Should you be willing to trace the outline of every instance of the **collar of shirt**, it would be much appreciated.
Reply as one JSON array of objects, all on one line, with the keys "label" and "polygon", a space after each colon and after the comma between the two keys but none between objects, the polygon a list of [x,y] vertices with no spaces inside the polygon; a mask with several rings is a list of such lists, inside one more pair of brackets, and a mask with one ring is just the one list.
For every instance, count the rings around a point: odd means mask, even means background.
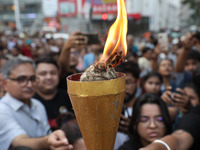
[{"label": "collar of shirt", "polygon": [[[4,94],[6,95],[0,100],[3,102],[8,105],[15,111],[17,111],[24,106],[28,105],[24,103],[17,99],[13,97],[8,93]],[[32,102],[30,99],[31,103],[31,110],[34,110],[35,108],[35,104],[34,106]]]}]

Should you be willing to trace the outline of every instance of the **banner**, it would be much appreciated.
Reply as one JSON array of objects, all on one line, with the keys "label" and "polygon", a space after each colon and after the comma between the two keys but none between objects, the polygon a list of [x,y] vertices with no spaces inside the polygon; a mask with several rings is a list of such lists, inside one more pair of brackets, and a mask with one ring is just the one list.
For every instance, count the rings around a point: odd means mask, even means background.
[{"label": "banner", "polygon": [[77,14],[77,1],[75,0],[58,0],[58,15],[60,16],[64,16],[69,17],[76,16]]}]

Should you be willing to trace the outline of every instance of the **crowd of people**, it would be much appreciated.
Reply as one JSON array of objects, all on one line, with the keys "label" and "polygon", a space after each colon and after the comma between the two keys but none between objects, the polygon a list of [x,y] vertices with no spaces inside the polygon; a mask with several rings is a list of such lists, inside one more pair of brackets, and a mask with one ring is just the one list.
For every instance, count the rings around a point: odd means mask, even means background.
[{"label": "crowd of people", "polygon": [[[0,149],[5,150],[10,149],[14,150],[21,149],[29,150],[34,149],[60,149],[87,150],[74,114],[73,108],[68,95],[67,90],[66,77],[72,74],[82,72],[101,58],[106,40],[106,35],[99,35],[99,39],[98,43],[92,43],[88,44],[85,35],[78,31],[74,31],[66,40],[61,38],[55,39],[52,37],[30,37],[26,36],[22,38],[17,35],[10,35],[0,34],[0,129]],[[176,37],[172,34],[162,30],[162,34],[167,35],[167,50],[165,41],[160,41],[158,37],[158,33],[148,32],[142,35],[136,43],[132,34],[127,34],[127,52],[126,61],[115,67],[116,72],[122,72],[126,74],[126,88],[123,107],[115,142],[114,150],[174,150],[196,150],[200,149],[200,129],[199,125],[200,117],[200,40],[197,36],[198,32],[189,32],[183,35],[177,32]]]}]

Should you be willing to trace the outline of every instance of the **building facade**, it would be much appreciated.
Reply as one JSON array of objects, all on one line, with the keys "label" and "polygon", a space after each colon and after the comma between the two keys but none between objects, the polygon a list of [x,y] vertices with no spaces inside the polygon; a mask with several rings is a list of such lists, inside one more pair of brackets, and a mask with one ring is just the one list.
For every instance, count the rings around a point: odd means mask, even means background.
[{"label": "building facade", "polygon": [[[107,31],[116,18],[117,14],[117,0],[17,0],[19,3],[19,8],[21,27],[23,31],[27,28],[32,31],[36,30],[41,29],[42,26],[48,25],[49,21],[53,18],[53,19],[57,18],[61,26],[61,31],[70,33],[76,30],[80,30],[86,32],[96,31],[105,32]],[[149,30],[154,31],[158,31],[161,29],[165,29],[167,28],[172,29],[180,27],[180,14],[181,9],[180,0],[125,0],[129,22],[129,32],[132,33],[142,32]],[[13,0],[1,0],[0,11],[0,21],[5,23],[12,22],[16,22],[15,6]],[[106,19],[101,18],[103,13],[106,13]]]}]

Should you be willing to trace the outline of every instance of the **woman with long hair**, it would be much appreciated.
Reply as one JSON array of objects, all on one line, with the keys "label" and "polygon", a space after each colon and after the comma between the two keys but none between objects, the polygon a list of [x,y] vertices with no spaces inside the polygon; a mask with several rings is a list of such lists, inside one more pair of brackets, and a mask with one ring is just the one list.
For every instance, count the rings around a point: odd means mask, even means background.
[{"label": "woman with long hair", "polygon": [[171,122],[166,104],[163,101],[159,96],[153,94],[147,93],[138,98],[133,106],[133,111],[130,124],[129,127],[129,140],[122,145],[118,150],[137,150],[142,147],[146,146],[155,140],[160,138],[170,133],[171,131]]}]

